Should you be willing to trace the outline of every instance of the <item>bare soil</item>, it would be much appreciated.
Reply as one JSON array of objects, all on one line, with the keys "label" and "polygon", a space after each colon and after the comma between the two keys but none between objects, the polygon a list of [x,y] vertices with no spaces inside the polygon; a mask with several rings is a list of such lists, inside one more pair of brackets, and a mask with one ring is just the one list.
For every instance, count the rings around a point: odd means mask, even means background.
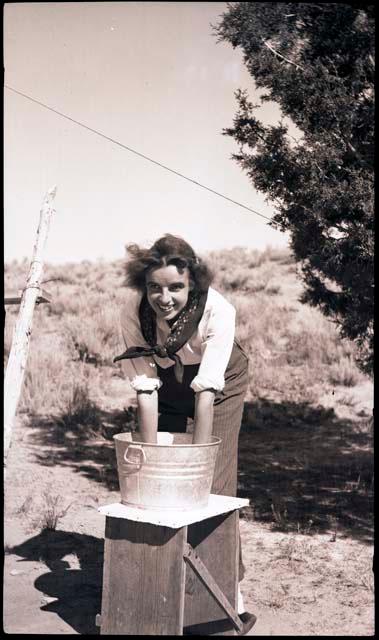
[{"label": "bare soil", "polygon": [[[240,524],[246,575],[241,585],[247,608],[259,617],[250,635],[369,636],[374,634],[373,541],[372,497],[373,489],[372,434],[371,430],[372,400],[367,386],[348,391],[356,396],[350,407],[338,412],[338,391],[317,405],[268,398],[246,404],[240,439],[239,495],[250,499],[250,506],[242,512]],[[125,395],[124,382],[115,376],[111,380],[107,402],[99,398],[92,428],[75,417],[35,419],[24,414],[18,417],[8,460],[5,493],[4,630],[10,634],[98,634],[95,618],[101,607],[104,519],[97,510],[100,505],[118,501],[119,495],[112,434],[133,425],[134,413],[127,397],[121,410],[119,404],[120,392]]]}]

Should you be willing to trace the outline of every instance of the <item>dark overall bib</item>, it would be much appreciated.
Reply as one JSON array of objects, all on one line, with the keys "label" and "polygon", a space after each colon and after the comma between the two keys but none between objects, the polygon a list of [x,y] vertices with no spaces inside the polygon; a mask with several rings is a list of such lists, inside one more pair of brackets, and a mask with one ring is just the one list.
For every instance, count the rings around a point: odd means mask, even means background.
[{"label": "dark overall bib", "polygon": [[[213,482],[211,492],[218,495],[237,496],[238,439],[242,418],[245,394],[248,384],[248,358],[240,345],[234,340],[232,352],[225,374],[225,385],[223,390],[216,393],[214,404],[213,434],[222,440],[217,457]],[[158,392],[159,403],[158,410],[160,414],[158,425],[158,431],[181,432],[186,432],[187,418],[194,418],[195,400],[195,393],[189,385],[197,374],[200,364],[184,366],[183,382],[179,383],[175,378],[173,366],[165,369],[158,366],[158,376],[163,383]],[[240,555],[240,561],[239,580],[243,578],[244,570],[242,560]]]}]

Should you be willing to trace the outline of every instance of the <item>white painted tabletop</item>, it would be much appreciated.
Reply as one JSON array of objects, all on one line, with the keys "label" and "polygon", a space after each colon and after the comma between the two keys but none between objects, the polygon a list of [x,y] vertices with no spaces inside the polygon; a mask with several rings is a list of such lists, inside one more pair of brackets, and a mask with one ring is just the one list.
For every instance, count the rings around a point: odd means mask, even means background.
[{"label": "white painted tabletop", "polygon": [[165,526],[176,529],[197,522],[225,513],[245,507],[249,505],[249,500],[245,498],[240,498],[211,494],[207,506],[202,508],[189,510],[140,508],[127,505],[120,503],[114,503],[99,507],[98,510],[102,515],[126,519],[138,522],[143,522],[161,526]]}]

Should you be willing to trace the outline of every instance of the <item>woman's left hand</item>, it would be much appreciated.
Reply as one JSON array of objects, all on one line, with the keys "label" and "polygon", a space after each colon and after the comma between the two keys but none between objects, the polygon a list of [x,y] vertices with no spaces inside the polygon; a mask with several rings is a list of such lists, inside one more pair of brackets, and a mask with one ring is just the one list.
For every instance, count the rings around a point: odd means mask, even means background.
[{"label": "woman's left hand", "polygon": [[200,444],[209,443],[211,439],[213,427],[213,412],[215,393],[212,389],[207,389],[196,393],[195,402],[195,412],[194,427],[193,444]]}]

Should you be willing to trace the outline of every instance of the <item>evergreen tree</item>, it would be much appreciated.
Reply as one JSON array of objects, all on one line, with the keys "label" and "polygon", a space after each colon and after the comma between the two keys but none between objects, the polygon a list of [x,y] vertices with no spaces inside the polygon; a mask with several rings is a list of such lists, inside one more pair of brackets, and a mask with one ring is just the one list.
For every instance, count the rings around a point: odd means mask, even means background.
[{"label": "evergreen tree", "polygon": [[[242,49],[245,63],[258,89],[264,90],[260,102],[273,101],[279,104],[283,117],[275,126],[265,126],[255,115],[261,105],[250,103],[247,91],[237,91],[238,109],[232,127],[225,129],[224,134],[232,136],[239,144],[239,153],[232,155],[247,173],[255,188],[265,193],[275,209],[271,224],[282,231],[289,231],[292,252],[301,265],[305,288],[302,300],[318,307],[339,325],[341,335],[357,342],[359,349],[359,365],[369,373],[373,365],[373,341],[374,167],[374,5],[364,3],[323,3],[239,2],[230,4],[215,29],[218,38]],[[291,119],[301,134],[295,141],[289,134],[283,118]]]}]

